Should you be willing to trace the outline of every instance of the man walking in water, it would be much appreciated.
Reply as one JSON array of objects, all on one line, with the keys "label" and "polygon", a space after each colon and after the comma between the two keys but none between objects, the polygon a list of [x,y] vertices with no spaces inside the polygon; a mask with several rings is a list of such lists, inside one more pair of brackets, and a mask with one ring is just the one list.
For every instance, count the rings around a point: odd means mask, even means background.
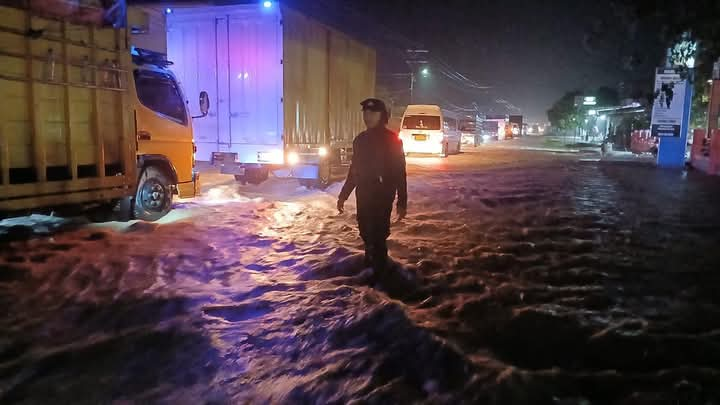
[{"label": "man walking in water", "polygon": [[407,190],[405,157],[402,142],[396,134],[386,128],[389,118],[387,109],[383,101],[371,98],[362,102],[363,119],[367,129],[356,137],[353,143],[353,154],[352,163],[345,183],[338,197],[337,208],[340,213],[344,213],[344,203],[355,189],[357,208],[357,218],[360,233],[365,245],[365,264],[374,269],[376,276],[381,275],[387,265],[387,249],[386,240],[390,233],[390,222],[393,203],[397,194],[397,212],[399,220],[405,218],[407,206]]}]

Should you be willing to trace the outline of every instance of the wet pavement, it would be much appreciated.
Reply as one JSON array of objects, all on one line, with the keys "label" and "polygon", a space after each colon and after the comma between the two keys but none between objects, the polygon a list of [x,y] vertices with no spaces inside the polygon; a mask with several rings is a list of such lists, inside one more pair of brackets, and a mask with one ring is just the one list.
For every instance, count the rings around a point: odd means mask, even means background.
[{"label": "wet pavement", "polygon": [[344,216],[334,212],[338,184],[324,192],[300,188],[291,180],[274,179],[260,186],[236,186],[231,179],[209,173],[204,197],[178,203],[175,212],[159,224],[104,224],[57,231],[45,222],[41,236],[0,243],[0,306],[8,309],[0,320],[0,403],[170,403],[175,404],[300,403],[681,404],[720,404],[720,180],[692,172],[659,170],[647,164],[600,161],[591,153],[569,153],[532,146],[532,141],[516,141],[478,148],[450,158],[409,158],[409,218],[393,225],[389,251],[397,264],[375,285],[363,265],[351,201]]}]

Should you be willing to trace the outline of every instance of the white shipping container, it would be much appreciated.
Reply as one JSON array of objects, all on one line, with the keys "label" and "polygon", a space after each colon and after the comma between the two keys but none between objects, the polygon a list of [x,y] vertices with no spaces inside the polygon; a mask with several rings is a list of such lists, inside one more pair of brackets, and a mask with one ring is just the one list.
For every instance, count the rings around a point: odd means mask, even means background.
[{"label": "white shipping container", "polygon": [[209,93],[212,105],[209,116],[195,123],[198,160],[209,161],[213,152],[228,152],[237,153],[238,161],[245,163],[283,164],[282,115],[282,85],[283,81],[280,13],[275,9],[267,10],[253,6],[227,6],[220,7],[178,8],[172,10],[167,19],[168,58],[175,63],[173,69],[189,95],[196,94],[203,90]]},{"label": "white shipping container", "polygon": [[259,3],[227,6],[185,6],[167,9],[167,57],[176,64],[172,67],[189,95],[205,90],[209,93],[212,105],[209,117],[196,124],[197,160],[221,162],[222,173],[236,174],[239,181],[259,182],[267,178],[268,170],[285,164],[290,175],[310,184],[323,186],[330,183],[335,168],[350,163],[353,138],[364,129],[359,102],[375,94],[375,51],[342,33],[286,7],[281,7],[274,2],[268,8]]}]

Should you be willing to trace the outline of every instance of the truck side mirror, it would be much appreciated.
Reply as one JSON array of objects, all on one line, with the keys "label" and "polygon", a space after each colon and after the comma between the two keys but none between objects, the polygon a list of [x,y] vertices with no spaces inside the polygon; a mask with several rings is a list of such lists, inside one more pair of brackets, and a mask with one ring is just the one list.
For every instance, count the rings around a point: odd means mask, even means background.
[{"label": "truck side mirror", "polygon": [[201,115],[193,117],[194,118],[201,118],[207,116],[210,106],[210,102],[208,93],[205,91],[201,91],[200,94],[199,99],[199,103]]}]

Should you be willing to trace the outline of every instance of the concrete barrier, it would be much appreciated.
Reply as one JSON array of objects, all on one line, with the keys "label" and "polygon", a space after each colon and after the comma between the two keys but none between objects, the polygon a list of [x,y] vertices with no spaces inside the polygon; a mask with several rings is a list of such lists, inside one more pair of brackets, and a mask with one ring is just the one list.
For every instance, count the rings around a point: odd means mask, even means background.
[{"label": "concrete barrier", "polygon": [[716,175],[720,174],[720,129],[714,129],[711,131],[710,148],[710,174]]},{"label": "concrete barrier", "polygon": [[691,162],[695,162],[697,159],[706,158],[703,154],[703,149],[706,136],[706,131],[703,129],[694,129],[693,134],[693,141],[691,151]]},{"label": "concrete barrier", "polygon": [[651,152],[656,146],[656,138],[651,136],[651,130],[635,130],[631,135],[631,144],[630,149],[632,153],[639,154]]}]

